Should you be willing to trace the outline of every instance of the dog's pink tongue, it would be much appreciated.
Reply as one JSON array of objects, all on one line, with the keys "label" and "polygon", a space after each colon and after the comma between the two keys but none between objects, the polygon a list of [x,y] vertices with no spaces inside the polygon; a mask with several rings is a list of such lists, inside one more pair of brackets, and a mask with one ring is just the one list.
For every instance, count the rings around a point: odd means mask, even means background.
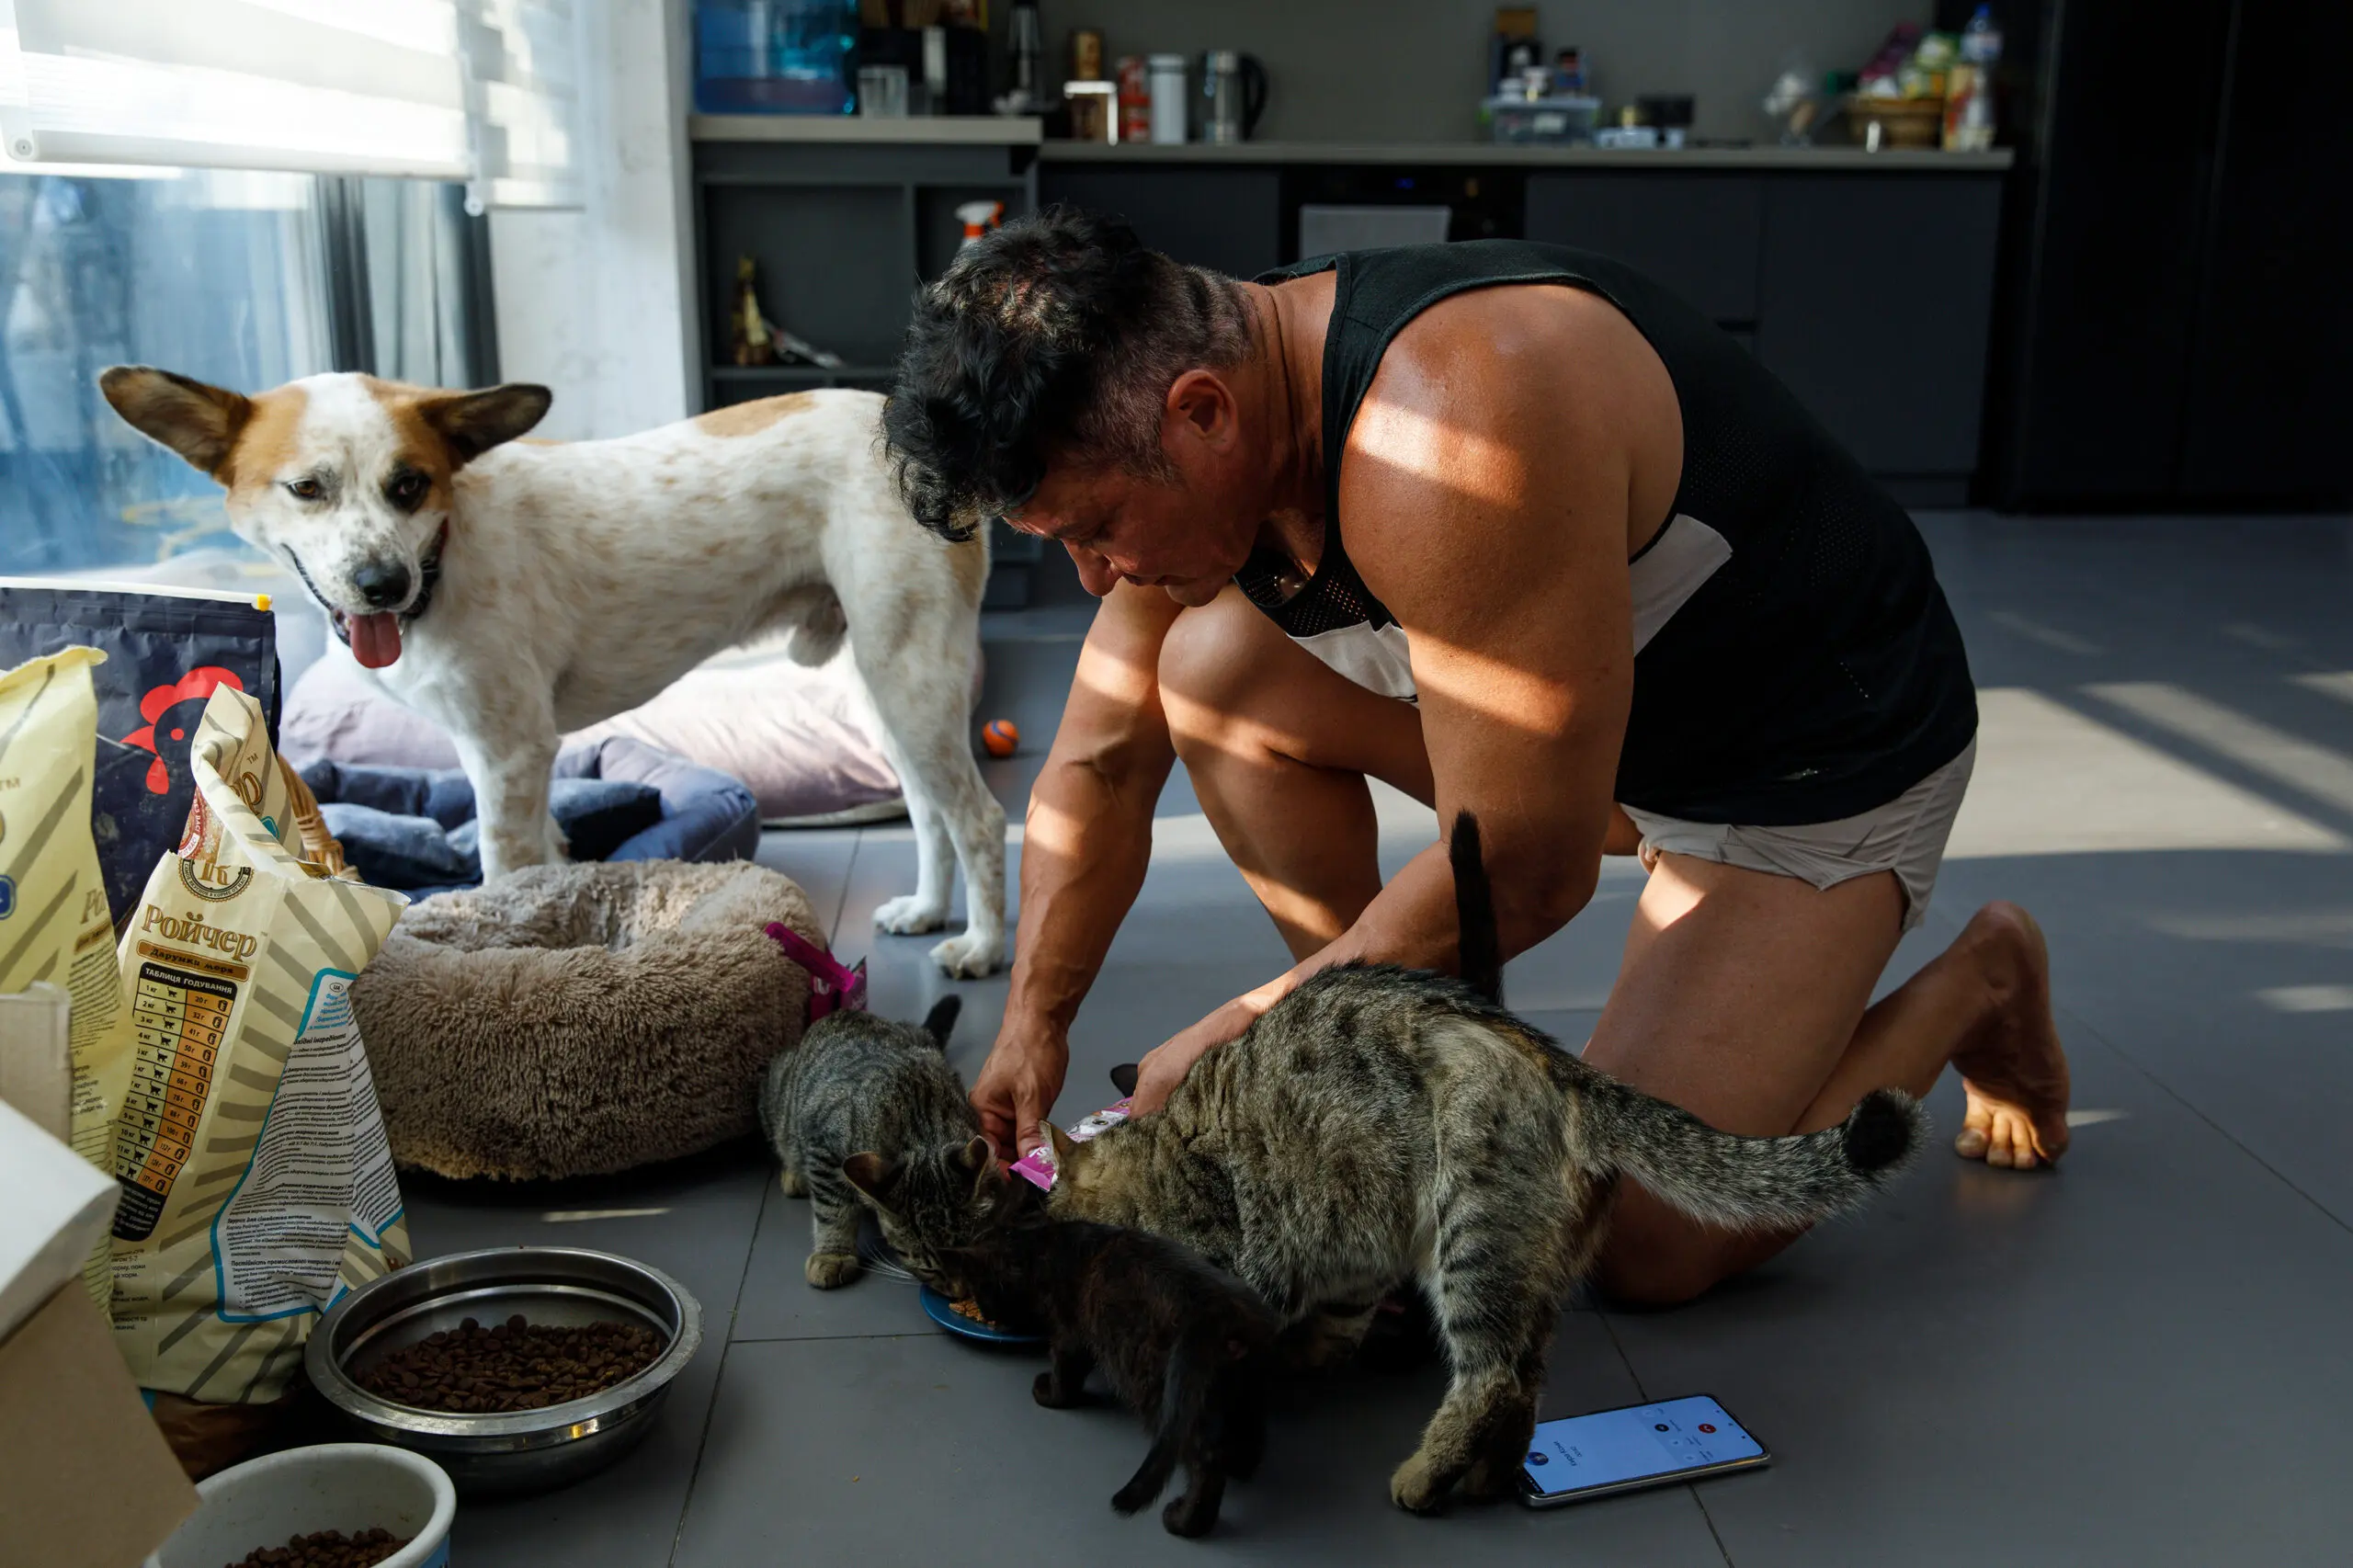
[{"label": "dog's pink tongue", "polygon": [[350,618],[348,625],[350,648],[360,665],[373,669],[386,667],[396,662],[402,652],[402,638],[396,616],[391,613],[376,613]]}]

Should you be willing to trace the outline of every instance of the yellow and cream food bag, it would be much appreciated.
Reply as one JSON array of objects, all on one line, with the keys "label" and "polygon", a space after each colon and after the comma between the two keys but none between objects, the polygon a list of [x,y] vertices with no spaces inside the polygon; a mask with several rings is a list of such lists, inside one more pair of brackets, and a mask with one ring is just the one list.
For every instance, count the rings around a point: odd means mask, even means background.
[{"label": "yellow and cream food bag", "polygon": [[[129,1076],[131,1037],[115,960],[112,925],[92,830],[91,812],[97,710],[91,670],[106,657],[94,648],[77,647],[28,662],[0,676],[0,994],[21,993],[45,980],[69,993],[68,1033],[72,1064],[71,1145],[100,1170],[111,1169],[114,1116]],[[102,1309],[110,1296],[108,1249],[99,1247],[85,1270],[85,1282]]]},{"label": "yellow and cream food bag", "polygon": [[123,1193],[113,1230],[113,1308],[117,1342],[141,1385],[212,1403],[269,1401],[282,1392],[316,1317],[341,1293],[408,1261],[409,1251],[392,1163],[347,989],[398,919],[404,896],[337,878],[298,854],[304,808],[270,748],[263,710],[250,696],[224,685],[211,695],[189,753],[197,789],[183,842],[158,863],[122,935],[117,959],[136,1040],[114,1130],[113,1165]]}]

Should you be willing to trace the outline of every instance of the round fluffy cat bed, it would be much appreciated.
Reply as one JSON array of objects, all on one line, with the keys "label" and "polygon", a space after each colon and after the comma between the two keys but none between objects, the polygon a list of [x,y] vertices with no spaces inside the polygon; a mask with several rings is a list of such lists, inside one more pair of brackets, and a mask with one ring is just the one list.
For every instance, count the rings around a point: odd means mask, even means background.
[{"label": "round fluffy cat bed", "polygon": [[809,979],[764,931],[775,920],[822,948],[825,938],[804,893],[788,878],[755,865],[638,861],[545,867],[411,906],[351,993],[395,1161],[450,1176],[536,1179],[608,1173],[695,1153],[754,1130],[758,1083],[770,1058],[799,1041],[807,1011]]}]

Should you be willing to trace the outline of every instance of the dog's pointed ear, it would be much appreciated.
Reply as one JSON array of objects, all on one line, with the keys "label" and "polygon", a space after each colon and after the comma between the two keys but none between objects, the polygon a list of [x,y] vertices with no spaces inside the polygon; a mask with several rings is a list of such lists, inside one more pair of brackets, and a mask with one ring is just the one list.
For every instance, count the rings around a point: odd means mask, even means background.
[{"label": "dog's pointed ear", "polygon": [[238,436],[252,415],[252,403],[242,394],[147,366],[113,366],[99,373],[98,385],[107,401],[127,423],[210,476],[222,479]]},{"label": "dog's pointed ear", "polygon": [[847,1157],[842,1167],[843,1176],[867,1199],[879,1209],[892,1209],[891,1195],[900,1174],[897,1162],[872,1152],[859,1152]]},{"label": "dog's pointed ear", "polygon": [[418,410],[425,421],[442,437],[459,463],[468,462],[496,446],[525,435],[544,417],[552,403],[552,392],[544,386],[528,383],[506,383],[482,391],[429,395],[419,400]]},{"label": "dog's pointed ear", "polygon": [[961,999],[960,994],[950,994],[940,998],[927,1013],[922,1027],[940,1049],[945,1050],[961,1012]]}]

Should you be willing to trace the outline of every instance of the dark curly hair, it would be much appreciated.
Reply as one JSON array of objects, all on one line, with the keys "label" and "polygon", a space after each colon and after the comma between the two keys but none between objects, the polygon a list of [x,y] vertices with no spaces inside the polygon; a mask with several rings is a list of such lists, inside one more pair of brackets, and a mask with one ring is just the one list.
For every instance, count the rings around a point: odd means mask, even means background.
[{"label": "dark curly hair", "polygon": [[1042,480],[1050,454],[1116,462],[1136,472],[1165,476],[1168,467],[1159,441],[1166,390],[1188,369],[1227,369],[1245,357],[1250,344],[1247,308],[1233,281],[1147,249],[1124,220],[1055,207],[1006,225],[961,253],[939,280],[921,290],[882,419],[904,501],[923,526],[950,540],[969,539],[978,523],[1020,505]]}]

